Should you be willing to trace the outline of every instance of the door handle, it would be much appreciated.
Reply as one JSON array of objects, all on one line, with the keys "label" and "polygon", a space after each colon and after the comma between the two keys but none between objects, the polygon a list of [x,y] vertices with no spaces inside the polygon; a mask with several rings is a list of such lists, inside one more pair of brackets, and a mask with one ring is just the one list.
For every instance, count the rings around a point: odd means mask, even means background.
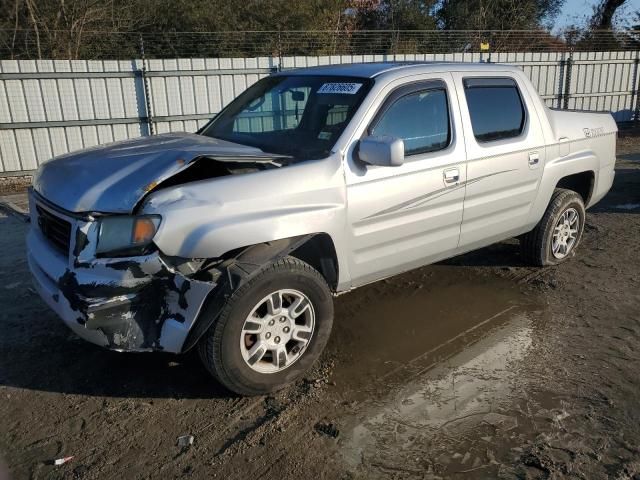
[{"label": "door handle", "polygon": [[458,168],[454,168],[450,169],[444,170],[443,174],[445,183],[454,183],[458,182],[460,177],[459,170]]},{"label": "door handle", "polygon": [[537,152],[530,152],[529,155],[529,160],[528,162],[530,166],[534,166],[538,164],[540,159],[539,153]]}]

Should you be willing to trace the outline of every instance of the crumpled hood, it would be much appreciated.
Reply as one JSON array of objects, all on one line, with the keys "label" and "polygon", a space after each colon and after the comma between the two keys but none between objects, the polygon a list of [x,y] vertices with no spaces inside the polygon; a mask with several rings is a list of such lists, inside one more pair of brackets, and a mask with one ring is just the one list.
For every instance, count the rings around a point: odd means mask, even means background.
[{"label": "crumpled hood", "polygon": [[237,157],[270,157],[259,149],[195,134],[185,133],[169,133],[113,143],[105,146],[94,147],[58,157],[42,164],[34,176],[33,185],[35,191],[54,204],[68,211],[78,213],[87,212],[130,213],[142,197],[155,185],[183,170],[193,160],[202,156]]}]

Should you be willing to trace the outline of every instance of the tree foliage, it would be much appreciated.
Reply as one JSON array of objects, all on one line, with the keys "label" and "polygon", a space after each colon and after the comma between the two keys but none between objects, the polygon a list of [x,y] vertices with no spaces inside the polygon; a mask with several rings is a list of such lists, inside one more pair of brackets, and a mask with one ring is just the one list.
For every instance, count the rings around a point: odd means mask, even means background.
[{"label": "tree foliage", "polygon": [[290,0],[109,0],[0,0],[0,29],[34,29],[46,36],[57,30],[68,30],[74,37],[87,30],[118,31],[235,31],[258,30],[352,30],[356,29],[413,30],[433,29],[438,26],[447,29],[496,29],[537,28],[544,19],[554,15],[564,0],[307,0],[294,2]]},{"label": "tree foliage", "polygon": [[[278,55],[284,52],[289,55],[349,53],[437,51],[448,49],[462,51],[489,40],[492,50],[522,49],[530,39],[522,34],[505,32],[512,30],[535,30],[537,45],[562,44],[562,40],[546,31],[565,0],[193,0],[0,0],[0,54],[6,58],[127,58],[140,56],[142,44],[149,56],[211,56]],[[611,19],[624,0],[599,0],[588,28],[572,38],[571,44],[600,45],[603,37],[595,30],[611,27]],[[626,45],[627,38],[636,38],[636,33],[614,32],[607,41],[612,45]],[[278,34],[297,30],[301,35]],[[439,35],[417,33],[439,30]],[[386,31],[378,35],[362,31]],[[200,32],[193,35],[180,32]]]},{"label": "tree foliage", "polygon": [[565,0],[443,0],[437,14],[440,26],[445,29],[460,30],[523,30],[540,28],[544,23],[554,19]]},{"label": "tree foliage", "polygon": [[364,30],[430,30],[436,27],[433,12],[437,5],[437,0],[357,0],[351,2],[345,13],[348,19],[345,23],[355,29]]},{"label": "tree foliage", "polygon": [[614,16],[616,12],[627,0],[601,0],[594,8],[594,13],[591,19],[591,28],[595,30],[602,30],[611,29]]}]

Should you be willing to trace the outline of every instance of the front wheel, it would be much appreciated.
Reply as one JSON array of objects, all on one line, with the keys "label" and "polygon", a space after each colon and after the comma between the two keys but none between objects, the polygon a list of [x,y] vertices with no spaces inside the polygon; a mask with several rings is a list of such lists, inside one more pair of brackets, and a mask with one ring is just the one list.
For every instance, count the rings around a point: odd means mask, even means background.
[{"label": "front wheel", "polygon": [[556,265],[565,261],[574,254],[583,234],[586,213],[582,197],[574,191],[565,189],[556,189],[543,217],[534,230],[521,237],[520,242],[522,255],[527,263],[538,266]]},{"label": "front wheel", "polygon": [[223,308],[218,319],[200,341],[198,346],[201,359],[208,370],[216,379],[230,390],[243,395],[258,395],[275,391],[303,375],[320,355],[329,337],[333,320],[333,304],[330,289],[321,274],[304,262],[292,257],[287,257],[266,267],[244,285],[234,292]]}]

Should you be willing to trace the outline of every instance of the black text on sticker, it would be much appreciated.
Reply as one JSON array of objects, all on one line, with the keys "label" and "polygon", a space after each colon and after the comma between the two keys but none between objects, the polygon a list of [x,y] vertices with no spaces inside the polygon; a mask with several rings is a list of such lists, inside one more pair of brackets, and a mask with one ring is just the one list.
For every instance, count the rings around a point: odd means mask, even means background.
[{"label": "black text on sticker", "polygon": [[317,92],[319,94],[355,94],[359,90],[362,85],[361,83],[324,83]]}]

